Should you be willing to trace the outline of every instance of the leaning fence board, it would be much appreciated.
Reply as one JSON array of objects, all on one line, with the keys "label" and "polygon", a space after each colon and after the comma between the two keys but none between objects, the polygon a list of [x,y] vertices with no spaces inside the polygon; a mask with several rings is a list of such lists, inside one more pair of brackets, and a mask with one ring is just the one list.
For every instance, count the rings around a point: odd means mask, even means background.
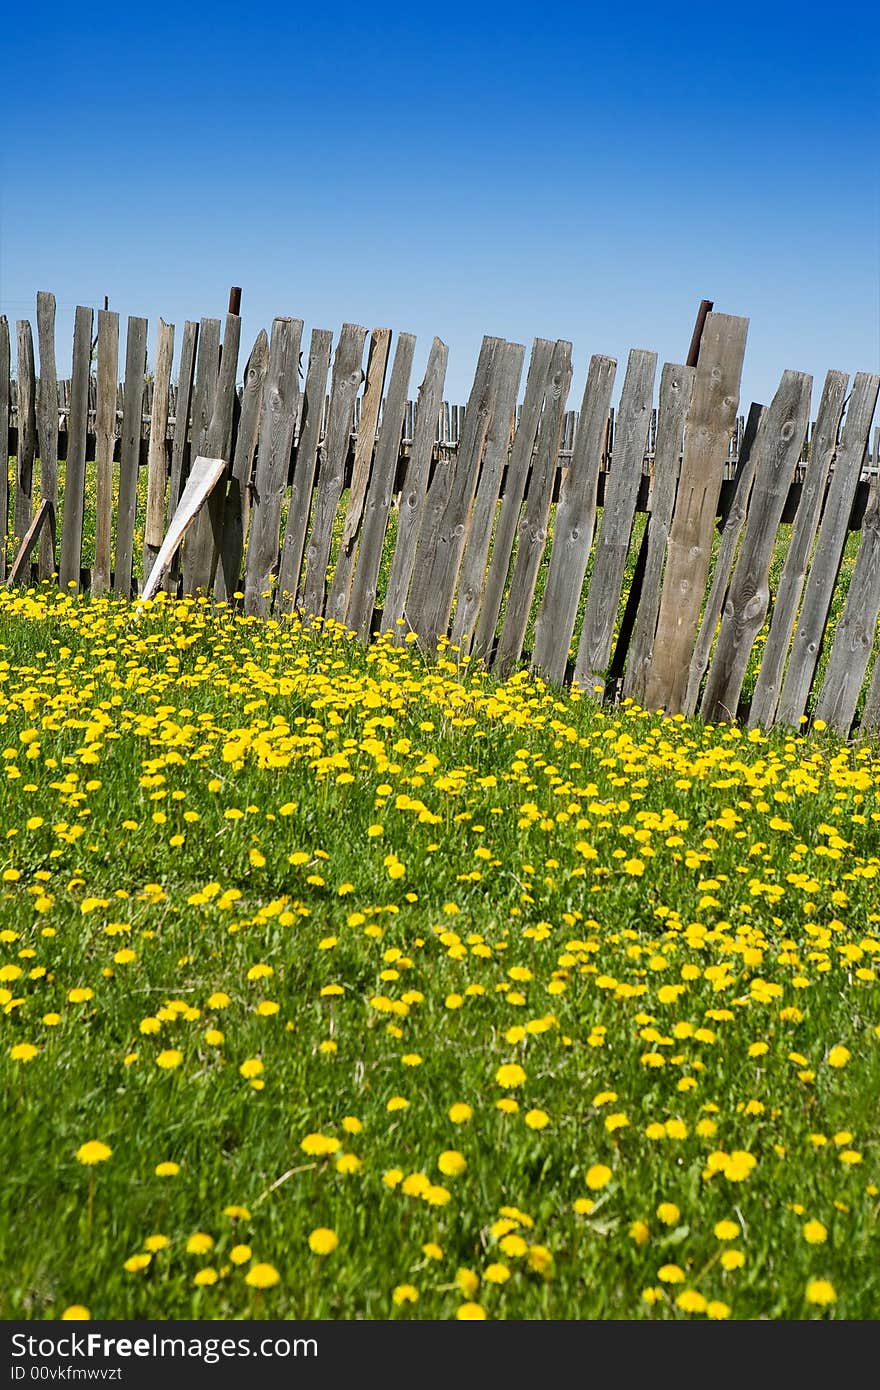
[{"label": "leaning fence board", "polygon": [[448,493],[441,508],[435,509],[430,495],[416,559],[416,569],[407,607],[408,618],[425,649],[432,649],[447,631],[468,519],[476,485],[478,471],[493,407],[504,343],[502,339],[488,336],[483,339]]},{"label": "leaning fence board", "polygon": [[796,728],[805,714],[846,541],[848,527],[880,386],[880,376],[859,372],[854,379],[808,576],[804,590],[804,597],[778,704],[776,723]]},{"label": "leaning fence board", "polygon": [[303,321],[286,318],[275,318],[272,328],[253,490],[253,508],[251,514],[245,568],[244,606],[246,614],[265,615],[269,610],[269,592],[279,552],[282,503],[287,483],[293,438],[299,403],[298,365]]},{"label": "leaning fence board", "polygon": [[461,565],[450,640],[464,650],[470,645],[486,576],[486,567],[504,467],[508,458],[514,416],[525,351],[522,344],[506,343],[503,350],[497,388],[489,427]]},{"label": "leaning fence board", "polygon": [[306,552],[306,570],[301,606],[310,616],[322,616],[324,608],[326,581],[334,521],[343,487],[346,461],[350,447],[355,398],[364,378],[362,362],[367,329],[347,322],[343,327],[334,360],[329,410],[319,478],[315,497],[311,531]]},{"label": "leaning fence board", "polygon": [[804,373],[785,371],[778,389],[762,421],[756,445],[757,456],[753,489],[740,548],[701,705],[701,717],[708,723],[735,722],[744,679],[754,642],[766,619],[770,601],[770,571],[773,549],[793,475],[809,423],[812,377]]},{"label": "leaning fence board", "polygon": [[165,323],[160,317],[158,323],[154,385],[151,413],[147,471],[148,475],[146,513],[143,553],[143,572],[145,576],[150,574],[164,537],[165,526],[167,470],[166,439],[169,410],[169,394],[174,342],[174,325]]},{"label": "leaning fence board", "polygon": [[725,518],[708,597],[704,607],[697,639],[689,666],[688,681],[682,712],[691,717],[695,712],[704,675],[706,671],[728,590],[730,576],[752,493],[758,454],[757,444],[759,428],[766,409],[753,401],[739,447],[732,499]]},{"label": "leaning fence board", "polygon": [[225,497],[220,561],[215,580],[215,594],[218,599],[229,600],[239,591],[244,541],[249,516],[251,474],[259,433],[265,379],[268,368],[269,346],[267,332],[261,328],[245,368],[240,414],[231,471]]},{"label": "leaning fence board", "polygon": [[391,329],[378,328],[371,331],[364,389],[361,397],[349,494],[336,568],[329,588],[324,615],[345,623],[351,596],[356,544],[361,525],[367,488],[371,473],[391,335]]},{"label": "leaning fence board", "polygon": [[651,416],[657,355],[649,351],[634,349],[630,352],[617,416],[613,466],[607,478],[603,509],[574,671],[574,679],[592,700],[603,693],[631,537]]},{"label": "leaning fence board", "polygon": [[7,587],[12,587],[28,572],[31,554],[36,543],[45,527],[54,528],[54,512],[49,499],[43,499],[15,554],[7,581]]},{"label": "leaning fence board", "polygon": [[131,597],[132,580],[133,541],[137,506],[137,491],[146,359],[147,319],[129,316],[126,349],[126,371],[120,447],[119,491],[117,521],[117,533],[114,580],[114,591],[126,597]]},{"label": "leaning fence board", "polygon": [[195,321],[185,321],[179,368],[168,497],[166,517],[169,524],[177,508],[185,478],[186,456],[199,327]]},{"label": "leaning fence board", "polygon": [[[231,466],[233,423],[236,400],[236,380],[240,342],[241,318],[230,312],[226,319],[218,376],[214,389],[211,414],[202,451],[207,456],[226,460],[228,474]],[[214,581],[220,551],[226,490],[217,486],[194,524],[187,542],[184,561],[184,588],[186,593],[209,592]]]},{"label": "leaning fence board", "polygon": [[424,378],[418,392],[415,408],[412,444],[399,504],[396,544],[390,568],[381,624],[382,631],[397,631],[403,624],[407,594],[411,581],[427,493],[429,476],[441,406],[448,355],[448,346],[435,336],[430,352]]},{"label": "leaning fence board", "polygon": [[561,685],[565,677],[568,655],[593,539],[596,520],[598,480],[612,391],[617,364],[615,359],[595,354],[590,361],[570,462],[563,468],[547,577],[541,604],[536,620],[532,666],[551,681]]},{"label": "leaning fence board", "polygon": [[6,578],[9,511],[9,456],[10,382],[10,337],[7,317],[3,314],[0,318],[0,582]]},{"label": "leaning fence board", "polygon": [[109,589],[111,581],[111,550],[113,491],[113,464],[117,419],[116,415],[119,315],[112,310],[98,310],[96,402],[95,417],[96,504],[94,565],[91,578],[92,592],[98,597]]},{"label": "leaning fence board", "polygon": [[814,720],[824,720],[829,727],[844,738],[849,735],[875,637],[880,603],[880,477],[874,476],[861,528],[861,539],[843,614],[836,628],[831,652],[815,711]]},{"label": "leaning fence board", "polygon": [[295,608],[301,573],[316,469],[332,343],[331,331],[317,328],[312,330],[308,366],[300,418],[300,431],[295,460],[278,580],[278,607],[280,612],[291,612]]},{"label": "leaning fence board", "polygon": [[493,665],[495,673],[505,677],[520,659],[539,570],[546,544],[549,516],[563,424],[563,418],[572,376],[571,343],[559,339],[554,349],[527,494],[519,527],[516,559],[508,593],[505,616]]},{"label": "leaning fence board", "polygon": [[650,709],[664,708],[669,715],[680,712],[686,695],[689,667],[695,645],[709,565],[721,484],[736,418],[748,319],[710,312],[702,334],[692,401],[686,422],[680,478],[671,526],[652,662],[647,681],[645,703]]},{"label": "leaning fence board", "polygon": [[817,418],[810,441],[810,455],[777,594],[774,602],[771,622],[749,708],[747,722],[749,727],[772,725],[779,697],[782,676],[803,591],[809,555],[815,537],[822,505],[836,449],[848,381],[847,374],[830,370],[826,378]]},{"label": "leaning fence board", "polygon": [[64,493],[64,510],[59,571],[59,586],[63,589],[69,586],[79,587],[82,553],[88,418],[88,402],[93,314],[92,308],[77,306],[75,318],[67,456]]},{"label": "leaning fence board", "polygon": [[678,481],[685,421],[693,393],[696,368],[685,365],[665,364],[662,370],[647,529],[647,544],[642,589],[623,679],[622,694],[639,704],[643,703],[648,669],[652,660],[663,570]]},{"label": "leaning fence board", "polygon": [[36,448],[35,373],[32,331],[29,320],[18,320],[17,325],[17,379],[18,435],[14,524],[15,543],[20,544],[29,528],[32,517],[33,497],[33,472]]},{"label": "leaning fence board", "polygon": [[410,333],[399,333],[397,342],[374,460],[364,504],[356,566],[349,605],[344,620],[347,626],[357,632],[362,642],[370,641],[379,572],[398,463],[408,390],[416,339]]},{"label": "leaning fence board", "polygon": [[483,659],[491,658],[523,498],[540,422],[542,408],[555,345],[553,341],[536,338],[532,347],[523,403],[520,409],[503,486],[504,490],[492,547],[492,552],[471,648],[473,654]]},{"label": "leaning fence board", "polygon": [[[55,341],[56,302],[53,293],[37,292],[37,324],[40,373],[37,384],[36,409],[40,464],[40,488],[41,498],[50,502],[57,525],[58,500],[58,440],[59,430],[58,393]],[[42,528],[37,574],[41,580],[49,579],[55,571],[54,539],[55,526]]]},{"label": "leaning fence board", "polygon": [[156,595],[187,532],[213,489],[224,475],[225,465],[223,459],[213,459],[199,456],[194,461],[177,508],[154,564],[151,572],[147,577],[138,604],[148,601]]}]

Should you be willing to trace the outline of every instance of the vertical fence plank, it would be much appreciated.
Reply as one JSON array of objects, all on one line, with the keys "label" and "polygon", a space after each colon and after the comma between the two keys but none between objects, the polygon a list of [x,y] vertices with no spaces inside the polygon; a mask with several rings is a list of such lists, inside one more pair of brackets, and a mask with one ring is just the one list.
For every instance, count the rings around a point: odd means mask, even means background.
[{"label": "vertical fence plank", "polygon": [[298,364],[303,321],[286,318],[275,318],[272,328],[253,492],[254,496],[248,539],[245,569],[244,609],[247,614],[266,615],[270,605],[268,593],[274,568],[278,561],[283,494],[287,484],[295,424],[299,405]]},{"label": "vertical fence plank", "polygon": [[174,324],[166,324],[160,317],[158,322],[155,372],[150,427],[148,457],[148,484],[143,552],[143,572],[145,580],[151,572],[164,538],[166,509],[167,463],[166,439],[169,413],[169,393],[174,341]]},{"label": "vertical fence plank", "polygon": [[618,609],[628,554],[650,423],[657,358],[656,353],[635,349],[630,352],[617,416],[612,467],[607,477],[602,516],[573,677],[590,698],[601,699],[604,692]]},{"label": "vertical fence plank", "polygon": [[48,500],[52,513],[50,523],[44,526],[41,533],[38,566],[38,574],[41,581],[49,578],[55,573],[55,557],[54,548],[58,506],[58,395],[55,338],[56,301],[53,293],[37,292],[37,324],[40,373],[37,385],[36,410],[40,465],[40,490],[42,500]]},{"label": "vertical fence plank", "polygon": [[495,529],[492,552],[471,648],[473,654],[483,659],[491,658],[526,483],[533,456],[555,345],[551,340],[535,339],[531,353],[524,398],[519,414],[509,460],[502,484],[502,501]]},{"label": "vertical fence plank", "polygon": [[308,541],[302,603],[304,611],[313,616],[321,616],[324,610],[326,579],[334,521],[342,491],[346,461],[350,446],[355,399],[364,376],[362,364],[367,328],[348,323],[343,325],[334,360],[327,426],[315,499],[311,533]]},{"label": "vertical fence plank", "polygon": [[635,619],[632,640],[623,679],[622,694],[639,704],[643,703],[648,669],[652,659],[664,563],[678,482],[685,420],[692,398],[695,379],[695,367],[665,364],[662,371],[654,450],[653,473],[647,525],[647,544],[641,597]]},{"label": "vertical fence plank", "polygon": [[815,537],[822,505],[836,448],[848,381],[846,373],[830,371],[827,375],[810,444],[810,453],[793,527],[790,545],[785,559],[747,720],[748,726],[772,725],[779,697],[783,669],[789,649],[803,590],[809,554]]},{"label": "vertical fence plank", "polygon": [[361,524],[368,482],[370,478],[380,411],[391,337],[391,329],[379,328],[371,331],[366,374],[360,405],[350,490],[336,567],[326,602],[326,616],[344,623],[350,600],[357,539]]},{"label": "vertical fence plank", "polygon": [[831,652],[813,718],[824,722],[844,739],[849,735],[873,645],[880,608],[880,477],[875,476],[872,482],[862,523],[860,544],[842,617],[836,628]]},{"label": "vertical fence plank", "polygon": [[398,337],[376,452],[364,503],[356,569],[347,613],[342,618],[364,643],[370,640],[380,566],[399,459],[409,383],[416,340],[410,333],[400,333]]},{"label": "vertical fence plank", "polygon": [[508,460],[514,416],[525,351],[522,344],[506,343],[503,348],[497,388],[481,467],[461,565],[450,640],[464,650],[470,645],[486,578],[486,566],[497,509],[503,472]]},{"label": "vertical fence plank", "polygon": [[11,378],[10,374],[11,360],[9,327],[7,317],[3,314],[0,318],[0,582],[5,581],[8,561],[9,491],[9,428],[11,399],[10,384]]},{"label": "vertical fence plank", "polygon": [[710,312],[706,318],[700,346],[693,397],[686,422],[681,472],[667,549],[667,557],[652,661],[646,684],[645,704],[652,709],[662,708],[671,714],[680,712],[686,696],[689,667],[695,645],[709,565],[719,497],[732,432],[735,428],[748,319]]},{"label": "vertical fence plank", "polygon": [[216,396],[220,363],[220,319],[203,318],[200,322],[195,380],[192,399],[191,450],[191,460],[204,454]]},{"label": "vertical fence plank", "polygon": [[91,308],[77,306],[75,319],[67,457],[65,473],[63,524],[58,582],[62,589],[72,586],[79,588],[82,551],[89,390],[93,312]]},{"label": "vertical fence plank", "polygon": [[809,421],[812,378],[806,374],[787,370],[761,424],[758,440],[755,478],[738,559],[734,570],[701,706],[701,716],[707,723],[735,722],[746,670],[754,642],[765,622],[770,600],[769,577],[774,543]]},{"label": "vertical fence plank", "polygon": [[880,656],[874,662],[871,681],[861,718],[859,729],[859,733],[863,736],[875,737],[880,727]]},{"label": "vertical fence plank", "polygon": [[20,545],[31,524],[33,503],[33,471],[36,447],[35,370],[31,323],[27,320],[18,320],[17,325],[17,376],[18,432],[14,529],[16,548]]},{"label": "vertical fence plank", "polygon": [[249,517],[251,473],[259,434],[264,388],[269,358],[269,344],[266,330],[260,329],[244,373],[244,384],[231,472],[225,499],[220,562],[215,583],[215,594],[218,599],[230,601],[239,590],[244,542]]},{"label": "vertical fence plank", "polygon": [[409,621],[426,649],[435,647],[439,638],[445,635],[449,621],[468,517],[477,481],[477,475],[492,411],[504,342],[501,338],[484,337],[466,411],[454,469],[448,479],[448,491],[441,501],[441,493],[436,494],[437,510],[431,494],[417,552],[416,569],[407,607]]},{"label": "vertical fence plank", "polygon": [[546,546],[548,521],[557,468],[564,413],[572,378],[571,343],[560,339],[554,347],[527,494],[519,527],[516,561],[510,583],[504,620],[493,665],[495,672],[505,678],[520,659],[541,560]]},{"label": "vertical fence plank", "polygon": [[683,713],[691,717],[696,710],[702,681],[706,671],[726,598],[737,547],[745,522],[754,483],[758,454],[758,430],[766,412],[761,404],[752,402],[749,415],[739,444],[732,499],[725,518],[709,592],[704,608],[697,639],[689,667],[687,688],[682,708]]},{"label": "vertical fence plank", "polygon": [[808,576],[804,590],[804,598],[780,695],[776,719],[777,724],[797,727],[805,713],[846,541],[847,530],[880,387],[880,376],[859,372],[854,379]]},{"label": "vertical fence plank", "polygon": [[[212,458],[222,458],[227,467],[227,478],[231,468],[232,440],[236,393],[236,380],[240,342],[241,320],[237,314],[228,313],[226,320],[218,373],[212,394],[210,416],[203,443],[198,452]],[[209,592],[214,580],[220,552],[226,492],[225,479],[214,487],[195,521],[186,542],[184,554],[184,588],[186,593]]]},{"label": "vertical fence plank", "polygon": [[291,612],[295,609],[302,568],[324,410],[332,340],[330,330],[312,329],[308,366],[300,420],[300,433],[295,456],[290,499],[278,578],[278,611]]},{"label": "vertical fence plank", "polygon": [[448,354],[448,346],[435,336],[430,352],[424,378],[418,392],[414,416],[412,445],[399,505],[397,539],[390,569],[381,625],[382,631],[397,631],[402,624],[424,512],[430,470],[440,415]]},{"label": "vertical fence plank", "polygon": [[119,315],[114,311],[98,310],[97,366],[95,430],[96,492],[95,553],[92,577],[92,593],[99,597],[111,587],[111,568],[113,493],[113,467],[117,422],[116,410],[117,392]]},{"label": "vertical fence plank", "polygon": [[114,592],[128,598],[132,592],[132,568],[138,485],[146,359],[147,319],[131,316],[128,320],[123,412],[120,446],[120,463],[114,586]]},{"label": "vertical fence plank", "polygon": [[178,505],[185,479],[187,447],[199,329],[199,325],[193,321],[185,321],[178,376],[172,449],[171,469],[166,517],[166,527],[170,522]]},{"label": "vertical fence plank", "polygon": [[576,622],[577,612],[593,540],[597,511],[598,478],[617,360],[594,354],[590,362],[570,460],[562,470],[547,578],[536,622],[532,666],[551,681],[561,685],[565,676],[569,649]]}]

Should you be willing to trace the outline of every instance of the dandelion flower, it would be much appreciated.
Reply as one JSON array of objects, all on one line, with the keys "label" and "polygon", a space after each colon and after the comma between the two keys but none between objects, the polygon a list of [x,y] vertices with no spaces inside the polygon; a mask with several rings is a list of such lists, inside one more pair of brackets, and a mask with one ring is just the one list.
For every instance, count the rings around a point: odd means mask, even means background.
[{"label": "dandelion flower", "polygon": [[454,1104],[449,1108],[448,1117],[453,1124],[461,1124],[465,1123],[471,1119],[474,1113],[472,1108],[468,1103],[459,1102]]},{"label": "dandelion flower", "polygon": [[111,1157],[113,1150],[100,1140],[92,1140],[83,1144],[76,1152],[76,1160],[84,1165],[91,1166],[105,1161]]},{"label": "dandelion flower", "polygon": [[312,1231],[308,1239],[309,1246],[313,1253],[323,1256],[332,1253],[338,1246],[338,1237],[333,1229],[320,1227]]},{"label": "dandelion flower", "polygon": [[586,1185],[592,1190],[599,1190],[605,1186],[611,1181],[612,1175],[612,1170],[607,1166],[603,1164],[595,1164],[590,1167],[586,1174]]},{"label": "dandelion flower", "polygon": [[827,1306],[835,1302],[837,1297],[835,1289],[830,1281],[822,1279],[815,1279],[808,1283],[805,1296],[808,1303],[818,1306]]},{"label": "dandelion flower", "polygon": [[407,1303],[415,1303],[419,1297],[419,1292],[417,1288],[411,1284],[404,1283],[396,1286],[392,1293],[392,1299],[395,1305],[400,1306]]},{"label": "dandelion flower", "polygon": [[469,1301],[459,1306],[456,1312],[456,1318],[459,1320],[486,1320],[487,1314],[480,1303]]},{"label": "dandelion flower", "polygon": [[819,1220],[811,1220],[803,1225],[802,1232],[805,1239],[809,1244],[823,1244],[827,1239],[827,1229]]},{"label": "dandelion flower", "polygon": [[464,1155],[455,1150],[447,1150],[440,1154],[438,1161],[438,1167],[443,1174],[448,1177],[455,1177],[464,1172],[467,1165]]},{"label": "dandelion flower", "polygon": [[269,1263],[256,1263],[248,1272],[245,1277],[246,1284],[260,1290],[271,1288],[281,1280],[278,1271]]},{"label": "dandelion flower", "polygon": [[73,1304],[65,1308],[61,1314],[61,1320],[90,1320],[92,1315],[88,1307],[78,1304]]},{"label": "dandelion flower", "polygon": [[500,1065],[496,1073],[496,1083],[505,1088],[514,1088],[523,1084],[526,1079],[526,1074],[523,1068],[517,1063]]}]

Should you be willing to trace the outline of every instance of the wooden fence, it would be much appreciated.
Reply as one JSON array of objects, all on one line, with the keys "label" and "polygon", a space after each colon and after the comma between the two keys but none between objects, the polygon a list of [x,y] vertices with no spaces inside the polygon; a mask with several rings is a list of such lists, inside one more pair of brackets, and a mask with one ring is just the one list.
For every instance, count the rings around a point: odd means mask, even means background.
[{"label": "wooden fence", "polygon": [[[0,318],[0,576],[11,582],[40,579],[132,597],[153,566],[197,455],[224,460],[224,474],[186,537],[172,592],[208,593],[257,615],[299,613],[336,619],[367,641],[378,632],[415,635],[427,651],[446,639],[504,676],[526,661],[551,683],[572,679],[593,700],[629,698],[651,709],[756,725],[800,727],[811,716],[845,735],[880,726],[880,659],[872,662],[880,602],[880,432],[873,428],[880,376],[828,372],[813,417],[811,377],[786,370],[771,402],[737,415],[748,319],[709,312],[688,365],[658,365],[655,353],[635,348],[628,356],[616,410],[610,409],[618,363],[598,354],[590,360],[578,410],[570,409],[571,343],[535,339],[527,367],[525,346],[486,336],[465,407],[443,401],[447,347],[435,337],[415,399],[411,394],[415,338],[345,323],[338,337],[286,317],[260,333],[240,371],[240,317],[185,323],[175,363],[175,327],[158,320],[154,371],[146,372],[147,320],[128,319],[121,386],[119,319],[112,311],[77,308],[70,381],[56,376],[54,297],[40,292],[35,316],[41,373],[36,377],[33,327],[17,322],[14,375],[9,326]],[[860,532],[851,578],[840,571],[849,531]],[[94,530],[94,561],[82,570],[84,529]],[[753,690],[743,694],[757,642],[763,647]],[[777,591],[770,593],[771,563],[785,540]],[[60,536],[54,534],[62,459],[64,507]],[[638,548],[632,539],[638,510],[648,513]],[[33,508],[38,460],[41,505]]]}]

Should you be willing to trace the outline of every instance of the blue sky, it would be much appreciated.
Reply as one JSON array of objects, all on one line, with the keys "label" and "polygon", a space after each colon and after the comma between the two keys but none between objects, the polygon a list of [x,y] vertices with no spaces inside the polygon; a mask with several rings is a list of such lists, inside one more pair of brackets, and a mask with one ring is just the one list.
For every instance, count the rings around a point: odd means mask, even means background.
[{"label": "blue sky", "polygon": [[618,391],[629,347],[651,347],[663,361],[683,359],[700,298],[751,318],[741,401],[769,400],[785,367],[814,374],[814,408],[826,369],[880,370],[880,121],[874,67],[880,24],[872,6],[857,3],[838,13],[801,4],[555,6],[335,4],[320,14],[318,6],[242,5],[67,6],[46,0],[33,27],[21,7],[4,21],[5,69],[17,74],[3,145],[0,202],[0,313],[34,319],[36,290],[51,289],[58,296],[58,372],[68,375],[74,306],[109,301],[118,312],[175,322],[224,313],[230,284],[243,286],[243,353],[276,313],[337,330],[343,319],[417,334],[416,382],[435,332],[450,344],[447,397],[464,401],[483,332],[530,344],[536,335],[574,342],[572,406],[579,405],[589,354],[604,351],[619,358]]}]

